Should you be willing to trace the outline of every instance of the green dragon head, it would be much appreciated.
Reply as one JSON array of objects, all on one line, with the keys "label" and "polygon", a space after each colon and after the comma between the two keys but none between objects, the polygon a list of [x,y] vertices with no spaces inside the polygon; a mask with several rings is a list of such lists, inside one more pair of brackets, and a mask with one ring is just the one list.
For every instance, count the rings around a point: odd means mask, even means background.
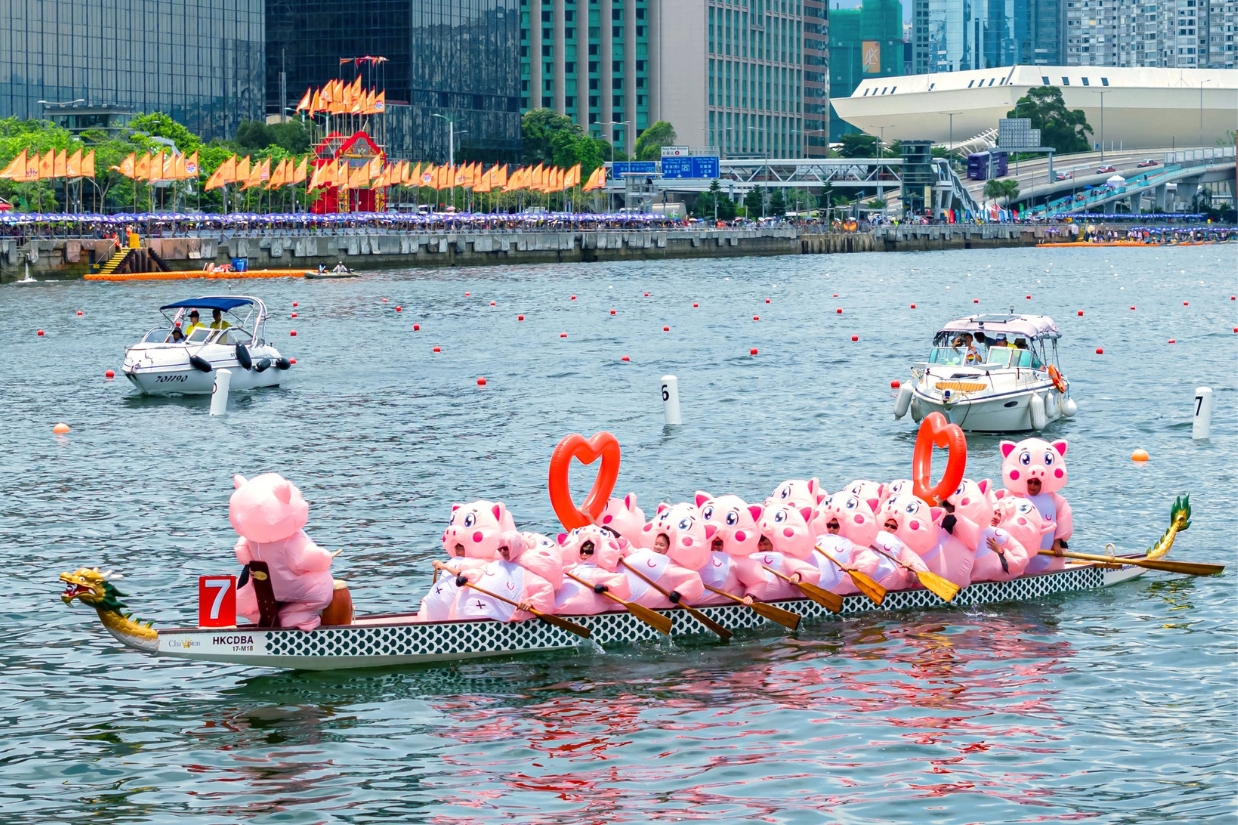
[{"label": "green dragon head", "polygon": [[67,584],[61,596],[63,602],[70,605],[74,599],[96,609],[121,613],[125,606],[119,599],[125,595],[110,582],[123,577],[110,571],[102,572],[97,568],[80,568],[72,573],[61,573],[58,578]]}]

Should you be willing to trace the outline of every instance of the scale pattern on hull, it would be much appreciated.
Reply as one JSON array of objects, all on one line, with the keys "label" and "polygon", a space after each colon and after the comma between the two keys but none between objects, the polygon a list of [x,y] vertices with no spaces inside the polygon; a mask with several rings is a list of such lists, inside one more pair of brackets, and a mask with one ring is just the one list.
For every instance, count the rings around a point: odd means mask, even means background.
[{"label": "scale pattern on hull", "polygon": [[[264,630],[266,656],[313,657],[379,657],[500,655],[504,653],[571,648],[588,642],[568,632],[536,620],[514,623],[483,621],[431,623],[390,626],[358,626],[343,628],[322,628],[306,633],[295,630]],[[962,590],[950,607],[1034,600],[1048,595],[1103,587],[1104,571],[1099,567],[1087,566],[1005,582],[976,583]],[[656,639],[660,634],[628,613],[609,613],[570,618],[591,630],[593,640],[604,646]],[[844,597],[843,614],[886,612],[943,607],[942,601],[928,590],[918,589],[890,592],[880,608],[859,594]],[[705,614],[732,631],[771,625],[744,606],[732,605],[702,608]],[[805,620],[835,619],[835,615],[810,600],[798,599],[775,603],[801,614]],[[711,632],[682,610],[661,611],[673,617],[672,635],[707,634]]]}]

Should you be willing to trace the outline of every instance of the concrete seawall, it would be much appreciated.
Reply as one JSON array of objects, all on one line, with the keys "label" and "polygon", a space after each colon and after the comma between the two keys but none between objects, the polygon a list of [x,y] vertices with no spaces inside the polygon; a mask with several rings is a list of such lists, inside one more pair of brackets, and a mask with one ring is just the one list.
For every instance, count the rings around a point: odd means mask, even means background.
[{"label": "concrete seawall", "polygon": [[[755,256],[892,251],[921,251],[1034,245],[1046,236],[1046,228],[1002,225],[964,226],[900,225],[853,233],[815,233],[795,227],[719,230],[694,229],[603,231],[432,233],[369,233],[316,235],[284,233],[149,238],[143,242],[173,269],[201,269],[210,261],[221,265],[233,258],[247,258],[249,268],[314,269],[321,263],[331,267],[341,260],[354,269],[378,269],[665,259],[670,258]],[[105,261],[114,250],[111,241],[88,239],[0,238],[0,282],[23,278],[27,263],[34,277],[71,279],[83,276],[94,262]]]}]

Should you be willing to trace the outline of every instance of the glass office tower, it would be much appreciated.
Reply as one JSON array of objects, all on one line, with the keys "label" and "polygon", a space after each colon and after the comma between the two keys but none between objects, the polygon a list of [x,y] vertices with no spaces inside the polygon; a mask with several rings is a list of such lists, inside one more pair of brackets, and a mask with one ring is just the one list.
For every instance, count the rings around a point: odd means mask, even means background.
[{"label": "glass office tower", "polygon": [[[454,121],[456,160],[515,160],[519,149],[520,129],[518,0],[267,0],[267,112],[277,114],[281,105],[280,72],[286,72],[286,105],[294,107],[307,88],[320,87],[335,77],[351,81],[360,73],[365,86],[387,90],[389,155],[402,159],[447,161],[449,124],[433,115],[442,115]],[[353,57],[386,57],[382,64],[353,63]]]},{"label": "glass office tower", "polygon": [[[902,75],[905,63],[901,3],[897,0],[865,0],[859,9],[834,9],[830,23],[830,82],[829,97],[834,98],[849,97],[864,79]],[[829,140],[838,141],[843,134],[859,131],[831,111],[829,126]]]},{"label": "glass office tower", "polygon": [[261,118],[263,111],[264,0],[6,0],[0,4],[0,116],[43,117],[50,110],[63,112],[75,106],[90,110],[166,113],[206,138],[232,136],[241,120]]},{"label": "glass office tower", "polygon": [[990,68],[1020,64],[1060,65],[1062,53],[1063,19],[1061,0],[914,0],[913,13],[914,60],[916,74]]}]

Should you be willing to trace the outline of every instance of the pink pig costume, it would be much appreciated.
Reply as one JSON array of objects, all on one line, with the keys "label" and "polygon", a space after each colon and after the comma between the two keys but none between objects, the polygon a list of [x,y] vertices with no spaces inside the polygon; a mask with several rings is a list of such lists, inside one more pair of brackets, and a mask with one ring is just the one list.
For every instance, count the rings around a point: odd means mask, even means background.
[{"label": "pink pig costume", "polygon": [[806,521],[813,511],[808,505],[799,508],[772,502],[764,511],[759,525],[761,534],[769,540],[773,549],[767,552],[758,550],[749,556],[735,559],[738,579],[745,585],[745,595],[764,601],[798,598],[804,596],[799,589],[770,573],[765,566],[789,577],[799,573],[800,579],[814,585],[820,579],[820,571],[810,559],[814,542]]},{"label": "pink pig costume", "polygon": [[[617,568],[621,555],[619,540],[599,527],[593,525],[574,530],[567,535],[567,540],[563,547],[564,569],[573,575],[593,585],[603,585],[615,596],[624,600],[631,599],[627,576]],[[556,593],[554,613],[562,615],[586,615],[622,609],[614,601],[565,575],[563,583]],[[586,540],[594,542],[594,552],[590,561],[580,561],[579,549]],[[571,565],[567,563],[568,557],[576,559]]]},{"label": "pink pig costume", "polygon": [[[553,613],[555,600],[553,587],[543,576],[526,566],[527,545],[521,534],[514,530],[502,532],[498,544],[509,549],[508,559],[497,558],[479,570],[475,568],[463,571],[468,581],[515,602],[529,601],[533,608],[546,613]],[[533,614],[519,610],[515,606],[465,586],[461,590],[456,610],[457,618],[464,620],[491,619],[499,621],[522,621],[533,618]],[[545,556],[539,555],[533,567],[544,571]]]},{"label": "pink pig costume", "polygon": [[643,511],[637,505],[636,494],[630,493],[622,498],[610,498],[598,522],[600,526],[613,530],[634,545],[640,545],[642,538],[642,533],[646,523]]},{"label": "pink pig costume", "polygon": [[[961,587],[966,587],[971,581],[980,528],[962,516],[948,513],[942,508],[932,507],[914,495],[903,494],[887,502],[882,509],[879,518],[883,524],[892,519],[898,526],[894,532],[898,539],[920,557],[930,572],[940,575]],[[953,533],[942,527],[943,520],[952,514]]]},{"label": "pink pig costume", "polygon": [[[651,523],[655,529],[650,537],[651,544],[658,533],[666,533],[670,543],[666,556],[644,547],[632,550],[624,559],[624,568],[634,568],[666,590],[677,592],[685,603],[695,605],[701,602],[704,591],[701,575],[697,572],[711,558],[704,525],[695,506],[687,503],[681,503],[672,506],[660,505],[658,517]],[[625,569],[631,594],[631,600],[646,607],[667,608],[672,606],[669,600],[630,570]]]},{"label": "pink pig costume", "polygon": [[[738,497],[729,495],[715,498],[704,492],[697,491],[696,499],[710,552],[708,560],[699,571],[705,585],[735,595],[741,595],[745,587],[738,577],[737,557],[746,557],[756,551],[759,539],[759,529],[757,522],[761,515],[761,508],[756,505],[748,505]],[[700,604],[728,604],[731,600],[707,590],[702,597]],[[712,548],[717,540],[722,542],[722,552],[717,551]]]},{"label": "pink pig costume", "polygon": [[[1056,523],[1055,532],[1044,536],[1037,548],[1028,548],[1030,552],[1052,549],[1055,540],[1067,541],[1073,533],[1073,516],[1069,504],[1057,491],[1065,486],[1068,479],[1065,457],[1068,445],[1064,439],[1050,443],[1034,437],[1017,443],[1004,441],[999,444],[1003,455],[1002,474],[1003,482],[1007,490],[1032,502],[1044,521]],[[1030,574],[1064,569],[1065,560],[1060,557],[1035,555],[1030,561],[1026,571]],[[1041,481],[1040,494],[1029,495],[1027,485],[1030,478]]]},{"label": "pink pig costume", "polygon": [[[515,530],[514,521],[504,504],[480,500],[463,505],[453,504],[451,518],[442,538],[442,543],[453,569],[460,571],[483,568],[496,557],[501,535],[505,530]],[[445,621],[455,619],[460,589],[451,575],[440,571],[430,590],[422,600],[417,621]]]},{"label": "pink pig costume", "polygon": [[[1022,575],[1026,570],[1031,559],[1032,548],[1038,547],[1044,535],[1052,535],[1056,528],[1055,523],[1043,521],[1034,504],[1028,500],[1008,494],[1005,490],[997,491],[997,505],[992,524],[981,531],[981,537],[972,574],[973,581],[1007,581]],[[987,545],[991,536],[1000,548],[996,552]]]},{"label": "pink pig costume", "polygon": [[[843,490],[827,498],[816,509],[812,525],[814,532],[819,531],[816,542],[835,559],[848,566],[858,566],[862,552],[871,545],[880,530],[870,504]],[[850,576],[822,554],[814,551],[814,562],[820,571],[819,586],[840,596],[859,592]]]},{"label": "pink pig costume", "polygon": [[[240,537],[234,548],[238,561],[245,566],[254,560],[267,563],[275,599],[281,603],[279,618],[281,626],[309,631],[320,625],[320,612],[332,602],[334,581],[330,571],[332,556],[313,542],[302,530],[308,519],[308,505],[297,488],[277,473],[266,473],[249,480],[239,475],[234,476],[234,492],[230,498],[229,516],[231,524]],[[237,592],[237,614],[256,624],[261,617],[251,580]]]}]

